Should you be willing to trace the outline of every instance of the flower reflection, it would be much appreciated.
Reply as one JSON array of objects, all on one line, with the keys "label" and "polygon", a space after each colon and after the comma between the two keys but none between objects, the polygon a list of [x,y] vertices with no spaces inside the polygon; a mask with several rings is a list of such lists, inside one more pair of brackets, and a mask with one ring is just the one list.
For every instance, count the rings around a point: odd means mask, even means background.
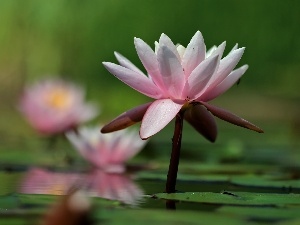
[{"label": "flower reflection", "polygon": [[20,111],[32,127],[42,134],[51,135],[64,132],[68,130],[76,127],[80,124],[89,120],[95,117],[97,113],[96,107],[94,105],[86,103],[84,99],[84,92],[82,88],[66,81],[56,78],[48,78],[50,79],[45,79],[34,84],[26,87],[22,95],[18,106]]},{"label": "flower reflection", "polygon": [[92,196],[97,196],[113,200],[118,200],[124,203],[131,205],[137,205],[142,199],[143,191],[134,183],[130,177],[125,175],[117,174],[106,173],[100,170],[94,170],[92,173],[87,175],[87,183],[89,191]]},{"label": "flower reflection", "polygon": [[99,197],[112,200],[117,200],[127,204],[135,206],[141,201],[143,193],[142,189],[134,183],[130,176],[126,175],[106,173],[100,170],[95,170],[89,173],[66,173],[54,172],[39,168],[35,168],[28,171],[21,183],[19,192],[29,194],[42,194],[65,195],[73,187],[79,187],[85,190],[91,197]]},{"label": "flower reflection", "polygon": [[101,134],[98,127],[80,127],[77,132],[71,131],[67,132],[66,136],[71,143],[80,154],[84,158],[96,167],[106,171],[107,172],[117,173],[121,173],[125,172],[125,162],[133,157],[142,150],[145,145],[148,141],[141,140],[139,136],[134,130],[132,131],[124,130],[112,133],[106,134]]},{"label": "flower reflection", "polygon": [[70,188],[78,183],[82,178],[82,174],[72,173],[63,173],[53,172],[39,168],[35,168],[28,171],[23,179],[21,186],[20,192],[28,194],[46,194],[59,195],[63,195],[67,194]]}]

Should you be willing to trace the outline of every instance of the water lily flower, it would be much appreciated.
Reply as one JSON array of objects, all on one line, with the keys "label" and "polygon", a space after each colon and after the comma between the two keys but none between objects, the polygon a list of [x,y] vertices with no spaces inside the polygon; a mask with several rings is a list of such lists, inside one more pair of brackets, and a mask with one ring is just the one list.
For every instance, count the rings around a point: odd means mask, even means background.
[{"label": "water lily flower", "polygon": [[156,100],[151,102],[138,106],[122,114],[106,125],[101,130],[102,133],[112,132],[118,130],[123,129],[137,122],[142,121],[140,129],[140,138],[146,139],[157,133],[167,125],[171,120],[175,118],[175,125],[174,134],[172,140],[172,150],[166,184],[166,193],[175,193],[176,180],[179,162],[182,134],[183,118],[189,123],[201,134],[210,141],[214,142],[217,135],[217,127],[213,115],[230,123],[253,130],[257,132],[263,132],[260,128],[249,122],[221,108],[208,104],[208,102],[222,94],[236,82],[238,81],[248,68],[247,64],[234,70],[243,54],[245,48],[239,48],[236,44],[226,57],[222,58],[225,47],[225,42],[207,51],[201,32],[197,31],[186,48],[181,45],[175,45],[167,35],[163,34],[160,37],[159,42],[155,42],[155,52],[141,39],[135,38],[134,43],[139,57],[147,72],[147,76],[125,57],[115,51],[115,55],[120,65],[108,62],[102,62],[109,72],[128,85],[141,93]]},{"label": "water lily flower", "polygon": [[138,55],[148,74],[146,75],[125,57],[115,51],[115,55],[120,65],[108,62],[102,62],[107,70],[119,79],[134,89],[147,96],[156,100],[136,107],[122,114],[101,129],[103,133],[111,132],[125,128],[137,122],[142,121],[140,129],[140,138],[146,139],[157,133],[167,125],[179,112],[183,112],[184,118],[188,122],[199,132],[210,141],[215,141],[217,134],[217,129],[215,120],[212,115],[233,124],[259,132],[264,132],[253,124],[219,107],[207,103],[222,94],[236,82],[238,81],[248,68],[248,65],[244,65],[234,70],[244,52],[245,48],[239,48],[236,44],[228,55],[222,58],[226,42],[214,47],[207,51],[202,34],[198,30],[186,48],[181,45],[174,45],[170,38],[164,34],[161,35],[159,41],[155,43],[155,51],[141,39],[135,38],[134,43]]},{"label": "water lily flower", "polygon": [[130,159],[142,150],[147,141],[141,140],[137,134],[134,130],[130,131],[124,130],[113,133],[107,134],[101,134],[98,127],[80,127],[76,132],[72,131],[67,132],[66,136],[71,143],[80,154],[86,160],[96,167],[101,169],[107,172],[116,173],[122,173],[126,170],[125,165],[126,161]]},{"label": "water lily flower", "polygon": [[85,102],[84,98],[85,94],[81,87],[67,81],[56,78],[50,78],[39,81],[32,85],[26,87],[20,99],[19,106],[18,104],[19,109],[32,127],[42,134],[49,135],[53,135],[58,133],[62,133],[70,129],[76,128],[80,124],[85,122],[93,118],[97,115],[97,110],[95,105]]}]

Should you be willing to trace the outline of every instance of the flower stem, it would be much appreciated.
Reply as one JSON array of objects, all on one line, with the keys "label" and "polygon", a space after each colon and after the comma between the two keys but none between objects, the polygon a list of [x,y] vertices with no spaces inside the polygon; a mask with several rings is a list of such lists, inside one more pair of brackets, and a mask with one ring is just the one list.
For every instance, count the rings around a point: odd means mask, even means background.
[{"label": "flower stem", "polygon": [[184,111],[180,111],[176,116],[174,134],[172,140],[172,150],[169,167],[167,178],[166,187],[165,191],[167,192],[165,193],[174,193],[176,184],[178,168],[180,155],[181,143],[182,136],[183,120]]}]

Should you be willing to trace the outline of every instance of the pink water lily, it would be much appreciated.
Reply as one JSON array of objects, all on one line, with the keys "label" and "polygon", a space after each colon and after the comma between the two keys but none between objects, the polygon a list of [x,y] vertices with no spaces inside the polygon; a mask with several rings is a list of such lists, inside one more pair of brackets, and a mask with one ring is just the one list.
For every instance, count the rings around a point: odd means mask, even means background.
[{"label": "pink water lily", "polygon": [[31,85],[27,85],[20,99],[18,107],[31,126],[40,133],[46,135],[52,135],[65,132],[66,131],[75,128],[79,125],[93,118],[97,115],[98,111],[94,104],[86,103],[84,97],[84,90],[79,86],[58,78],[46,78]]},{"label": "pink water lily", "polygon": [[114,173],[122,173],[126,171],[126,162],[140,152],[148,141],[141,140],[135,130],[124,130],[108,134],[101,134],[98,127],[86,127],[79,127],[77,131],[70,131],[65,134],[67,138],[83,158],[85,159],[95,167],[107,172]]},{"label": "pink water lily", "polygon": [[101,131],[105,133],[123,129],[137,122],[142,121],[140,129],[140,138],[146,139],[157,133],[167,125],[179,112],[183,112],[184,118],[187,121],[199,132],[210,141],[215,141],[217,134],[217,129],[215,120],[212,115],[236,125],[250,129],[259,132],[263,132],[260,128],[249,122],[225,110],[206,103],[222,94],[234,84],[245,72],[248,68],[248,65],[244,65],[234,70],[244,52],[245,48],[239,48],[236,44],[228,55],[222,58],[225,47],[225,42],[206,51],[206,47],[201,32],[197,31],[186,48],[181,45],[174,45],[168,36],[164,34],[161,35],[159,41],[155,43],[155,52],[142,40],[136,37],[134,40],[135,47],[139,57],[146,70],[148,75],[146,75],[125,57],[115,51],[115,55],[120,65],[108,62],[102,62],[107,70],[119,79],[134,89],[151,98],[155,99],[155,101],[144,104],[125,112],[103,127]]}]

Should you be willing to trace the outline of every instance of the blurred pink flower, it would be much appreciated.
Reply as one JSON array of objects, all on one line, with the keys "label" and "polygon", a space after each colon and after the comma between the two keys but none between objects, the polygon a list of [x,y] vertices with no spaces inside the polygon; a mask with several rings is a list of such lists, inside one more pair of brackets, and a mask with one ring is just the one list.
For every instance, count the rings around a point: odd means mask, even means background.
[{"label": "blurred pink flower", "polygon": [[35,168],[28,171],[23,178],[19,187],[19,192],[29,194],[41,194],[64,195],[68,193],[71,188],[76,187],[84,189],[89,196],[121,201],[127,204],[134,205],[141,201],[143,193],[142,189],[134,183],[134,181],[129,176],[118,174],[109,174],[99,170],[95,170],[90,173],[67,173],[53,172],[43,169]]},{"label": "blurred pink flower", "polygon": [[97,114],[97,110],[95,106],[91,104],[85,103],[84,98],[85,93],[80,87],[60,79],[51,78],[49,79],[45,79],[27,87],[26,88],[21,97],[19,104],[19,109],[32,127],[42,134],[50,135],[64,132],[68,130],[76,127],[80,124],[94,118]]},{"label": "blurred pink flower", "polygon": [[98,168],[100,168],[108,172],[117,173],[121,173],[125,171],[125,165],[126,161],[133,157],[139,152],[140,152],[146,143],[146,141],[141,140],[135,131],[130,131],[124,130],[113,133],[107,134],[101,134],[98,127],[80,127],[76,132],[72,131],[67,132],[66,136],[76,149],[85,159]]},{"label": "blurred pink flower", "polygon": [[115,55],[120,65],[108,62],[102,62],[108,71],[114,75],[119,79],[134,89],[147,96],[156,100],[152,102],[141,105],[124,113],[102,128],[103,133],[111,132],[125,128],[137,122],[142,121],[140,131],[140,135],[142,139],[146,139],[155,134],[165,127],[181,110],[185,111],[184,115],[186,120],[199,132],[211,141],[215,141],[217,133],[216,123],[212,114],[220,118],[233,124],[247,128],[259,132],[263,132],[260,128],[241,118],[225,110],[209,104],[207,102],[222,94],[234,84],[245,72],[248,68],[248,65],[241,66],[240,68],[233,70],[241,58],[245,48],[239,48],[236,44],[227,56],[221,59],[225,48],[225,41],[217,47],[215,46],[206,52],[206,48],[201,32],[197,31],[186,48],[181,45],[174,45],[167,35],[162,34],[158,42],[155,43],[155,52],[141,39],[135,37],[134,42],[138,55],[148,74],[147,76],[126,58],[115,51]]}]

